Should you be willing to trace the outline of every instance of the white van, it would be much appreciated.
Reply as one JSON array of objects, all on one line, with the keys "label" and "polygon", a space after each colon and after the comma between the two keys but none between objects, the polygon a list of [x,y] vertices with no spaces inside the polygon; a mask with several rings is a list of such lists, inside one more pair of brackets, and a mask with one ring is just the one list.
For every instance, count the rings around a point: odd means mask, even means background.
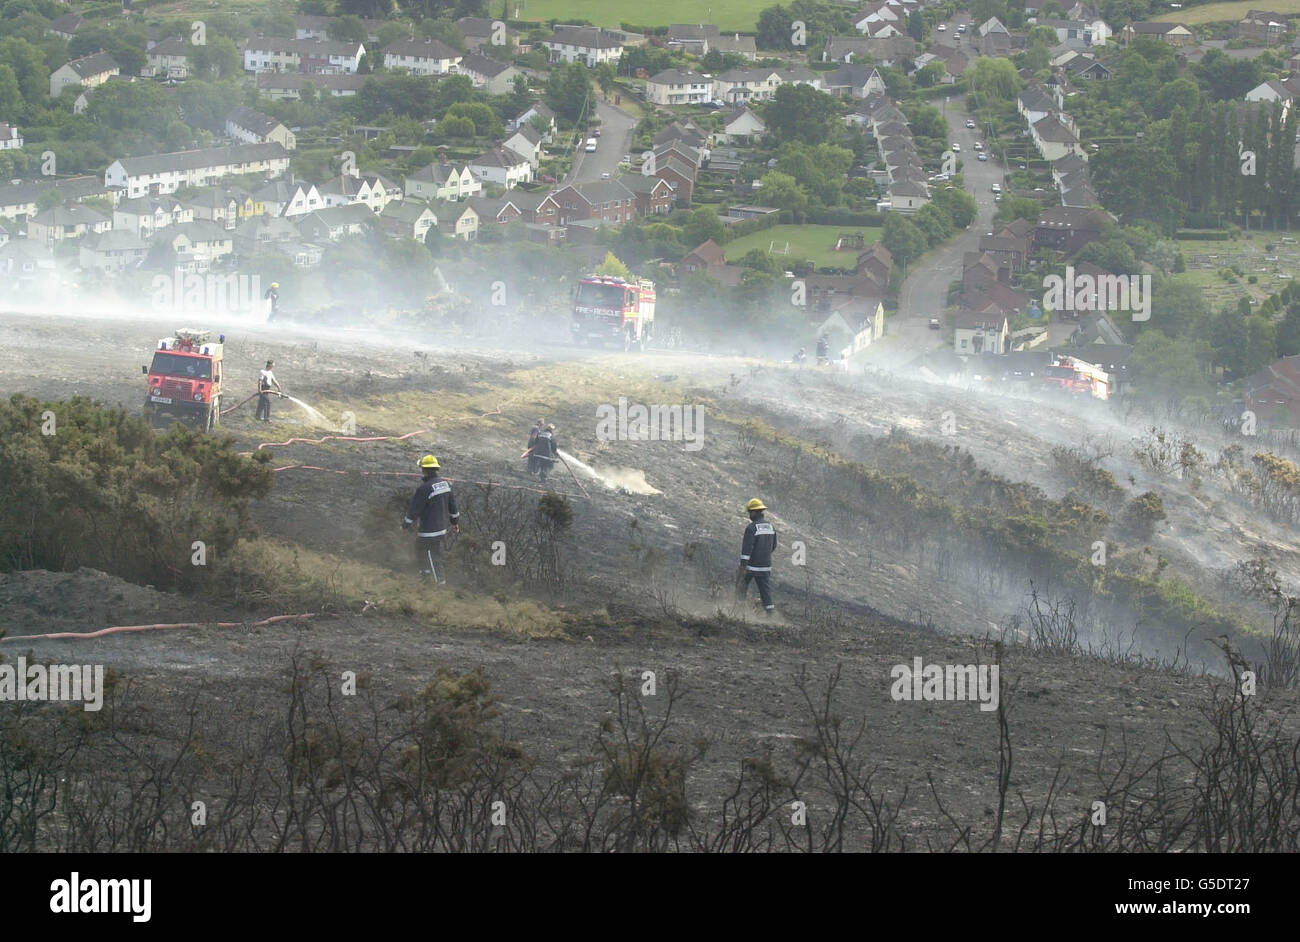
[{"label": "white van", "polygon": [[586,139],[585,148],[584,148],[587,153],[591,153],[597,151],[597,141],[594,137]]}]

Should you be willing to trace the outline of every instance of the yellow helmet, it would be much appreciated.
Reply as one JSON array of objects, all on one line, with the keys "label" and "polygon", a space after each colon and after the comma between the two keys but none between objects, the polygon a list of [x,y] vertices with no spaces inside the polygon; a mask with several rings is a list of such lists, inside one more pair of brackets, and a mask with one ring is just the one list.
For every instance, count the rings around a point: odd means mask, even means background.
[{"label": "yellow helmet", "polygon": [[747,502],[745,506],[746,511],[764,511],[767,509],[764,503],[759,498],[754,498]]},{"label": "yellow helmet", "polygon": [[418,463],[419,467],[423,469],[439,469],[440,465],[438,459],[432,455],[425,455]]},{"label": "yellow helmet", "polygon": [[277,288],[279,287],[278,282],[272,282],[271,285],[272,288]]}]

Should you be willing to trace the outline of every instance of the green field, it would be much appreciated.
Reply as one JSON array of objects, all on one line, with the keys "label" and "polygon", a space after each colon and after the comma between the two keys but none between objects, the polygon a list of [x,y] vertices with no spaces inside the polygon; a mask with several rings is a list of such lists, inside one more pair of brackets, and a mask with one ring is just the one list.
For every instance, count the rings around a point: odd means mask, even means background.
[{"label": "green field", "polygon": [[[552,18],[583,18],[599,26],[616,27],[623,23],[645,26],[665,26],[677,23],[715,23],[723,30],[754,31],[759,11],[772,4],[772,0],[707,0],[703,3],[686,0],[665,0],[652,4],[626,2],[622,0],[508,0],[511,18],[542,21]],[[498,6],[492,4],[493,13],[498,12]]]},{"label": "green field", "polygon": [[1218,22],[1237,22],[1253,9],[1267,9],[1271,12],[1284,13],[1300,13],[1300,0],[1281,0],[1266,7],[1261,7],[1258,3],[1251,0],[1239,0],[1239,2],[1225,2],[1209,4],[1183,10],[1170,10],[1151,17],[1151,21],[1180,23],[1190,26]]},{"label": "green field", "polygon": [[727,243],[723,247],[729,262],[738,262],[749,251],[756,248],[766,252],[775,240],[778,259],[789,241],[789,259],[810,259],[819,268],[828,267],[853,268],[856,263],[857,251],[851,250],[836,252],[834,246],[839,235],[846,232],[863,233],[867,247],[880,238],[880,228],[860,228],[810,224],[806,225],[781,225],[759,231]]}]

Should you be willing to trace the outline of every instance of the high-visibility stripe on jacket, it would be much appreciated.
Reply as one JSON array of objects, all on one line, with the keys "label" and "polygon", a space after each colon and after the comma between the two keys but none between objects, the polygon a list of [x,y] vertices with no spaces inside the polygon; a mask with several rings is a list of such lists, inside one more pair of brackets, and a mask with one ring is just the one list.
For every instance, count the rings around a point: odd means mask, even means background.
[{"label": "high-visibility stripe on jacket", "polygon": [[408,524],[418,521],[417,535],[421,537],[435,537],[445,535],[450,523],[457,523],[459,513],[449,483],[435,474],[424,480],[417,489],[413,497],[405,519]]},{"label": "high-visibility stripe on jacket", "polygon": [[772,555],[777,545],[776,531],[771,523],[761,518],[750,522],[745,531],[742,543],[741,562],[746,569],[752,572],[771,572]]}]

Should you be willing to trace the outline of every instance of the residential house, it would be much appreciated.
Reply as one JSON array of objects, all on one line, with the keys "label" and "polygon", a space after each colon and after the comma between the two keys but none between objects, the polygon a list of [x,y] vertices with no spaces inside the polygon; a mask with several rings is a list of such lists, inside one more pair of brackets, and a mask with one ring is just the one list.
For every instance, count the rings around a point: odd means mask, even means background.
[{"label": "residential house", "polygon": [[136,268],[146,257],[149,247],[148,242],[135,232],[113,229],[97,234],[87,235],[79,244],[79,267],[83,270],[97,270],[107,272],[117,272]]},{"label": "residential house", "polygon": [[359,203],[318,209],[304,214],[297,222],[298,230],[304,240],[310,242],[334,242],[349,236],[359,235],[376,222],[376,214],[368,207]]},{"label": "residential house", "polygon": [[293,151],[296,147],[296,136],[279,120],[262,112],[243,106],[237,106],[225,119],[225,134],[244,143],[279,143],[287,151]]},{"label": "residential house", "polygon": [[366,51],[364,44],[359,42],[259,36],[246,40],[243,51],[244,69],[249,72],[275,71],[280,72],[301,72],[316,75],[343,74],[355,74]]},{"label": "residential house", "polygon": [[85,18],[79,14],[69,13],[61,16],[50,22],[46,30],[47,34],[52,34],[70,42],[86,22]]},{"label": "residential house", "polygon": [[97,176],[80,176],[54,180],[44,179],[29,183],[18,183],[0,184],[0,217],[17,220],[36,215],[37,202],[43,194],[52,190],[58,192],[66,202],[79,202],[87,198],[108,198],[116,202],[116,194],[106,188]]},{"label": "residential house", "polygon": [[671,185],[667,180],[660,177],[641,174],[629,174],[619,179],[620,183],[633,192],[635,198],[637,215],[644,217],[667,214],[672,210],[675,195]]},{"label": "residential house", "polygon": [[276,176],[289,168],[289,155],[280,143],[263,143],[232,146],[119,159],[109,166],[104,177],[105,186],[120,188],[127,197],[173,193],[181,186],[205,187],[226,176],[252,173]]},{"label": "residential house", "polygon": [[[338,18],[318,15],[309,15],[299,14],[294,17],[295,25],[295,38],[310,40],[329,40],[329,30],[332,25],[338,22]],[[362,24],[367,34],[367,39],[372,42],[376,41],[379,29],[384,25],[384,19],[362,18]]]},{"label": "residential house", "polygon": [[808,309],[810,313],[822,315],[843,308],[848,299],[867,299],[868,306],[872,307],[883,300],[884,291],[873,279],[857,274],[829,274],[814,272],[803,278]]},{"label": "residential house", "polygon": [[563,225],[582,220],[591,220],[605,225],[618,226],[630,221],[637,213],[636,194],[617,179],[561,186],[549,196],[560,208],[556,224]]},{"label": "residential house", "polygon": [[536,102],[509,123],[512,130],[526,124],[534,123],[532,119],[538,117],[549,126],[543,129],[543,143],[550,143],[557,129],[556,117],[553,111],[542,102]]},{"label": "residential house", "polygon": [[902,180],[892,184],[888,190],[890,207],[891,211],[906,213],[914,213],[929,203],[930,196],[928,186],[922,182],[906,180]]},{"label": "residential house", "polygon": [[369,76],[352,74],[307,74],[295,72],[258,72],[257,77],[258,91],[274,100],[299,100],[305,88],[311,88],[318,97],[354,97],[365,84]]},{"label": "residential house", "polygon": [[877,69],[869,65],[853,64],[845,64],[833,71],[822,76],[822,89],[837,97],[865,98],[874,93],[883,93],[887,88]]},{"label": "residential house", "polygon": [[739,55],[751,61],[757,60],[758,54],[755,37],[734,33],[730,35],[723,34],[706,41],[709,51],[717,51],[721,53]]},{"label": "residential house", "polygon": [[437,229],[443,234],[449,237],[471,241],[476,239],[479,226],[479,216],[473,206],[465,202],[460,202],[441,209]]},{"label": "residential house", "polygon": [[1032,240],[1029,233],[1020,236],[1010,228],[1003,226],[981,236],[978,244],[980,253],[985,253],[1007,264],[1013,272],[1023,271],[1027,264],[1032,250]]},{"label": "residential house", "polygon": [[700,104],[711,100],[713,92],[713,78],[695,72],[669,69],[658,73],[646,81],[646,97],[648,101],[662,105]]},{"label": "residential house", "polygon": [[728,285],[734,286],[740,283],[745,270],[743,266],[728,264],[724,250],[710,238],[686,254],[678,264],[679,275],[704,275]]},{"label": "residential house", "polygon": [[174,227],[166,231],[162,237],[178,256],[189,256],[200,262],[200,268],[208,268],[232,254],[234,235],[232,231],[209,221],[200,220]]},{"label": "residential house", "polygon": [[1044,247],[1068,254],[1072,254],[1098,238],[1106,224],[1114,220],[1106,212],[1096,210],[1062,207],[1052,207],[1040,213],[1033,239],[1035,247]]},{"label": "residential house", "polygon": [[22,149],[24,141],[17,127],[4,123],[0,122],[0,150]]},{"label": "residential house", "polygon": [[556,25],[552,36],[542,42],[549,54],[550,62],[579,62],[591,68],[602,62],[616,62],[621,57],[625,43],[609,31],[593,27],[560,26]]},{"label": "residential house", "polygon": [[[212,189],[197,196],[181,201],[181,205],[191,213],[190,220],[199,219],[211,221],[232,230],[237,226],[240,220],[239,210],[243,199],[230,191]],[[120,224],[115,217],[115,228],[120,228]]]},{"label": "residential house", "polygon": [[823,53],[823,61],[847,62],[870,61],[880,67],[892,67],[900,64],[905,60],[914,58],[918,49],[917,44],[907,35],[883,37],[861,36],[834,36],[827,40]]},{"label": "residential house", "polygon": [[88,89],[101,85],[111,77],[120,74],[120,67],[110,54],[101,51],[65,63],[50,75],[50,95],[57,98],[66,87],[77,86]]},{"label": "residential house", "polygon": [[1025,119],[1027,124],[1031,126],[1046,117],[1055,113],[1057,109],[1055,101],[1040,86],[1030,86],[1023,90],[1017,98],[1017,110]]},{"label": "residential house", "polygon": [[456,20],[456,25],[464,40],[466,48],[473,52],[477,52],[485,46],[513,46],[518,36],[518,32],[507,27],[503,21],[479,17],[465,16]]},{"label": "residential house", "polygon": [[1050,115],[1041,119],[1030,127],[1031,138],[1043,157],[1049,161],[1054,161],[1070,153],[1082,154],[1083,150],[1078,138],[1056,116]]},{"label": "residential house", "polygon": [[684,51],[697,56],[704,56],[709,50],[709,40],[718,38],[720,31],[719,26],[712,24],[673,24],[668,27],[666,37],[669,47],[679,47]]},{"label": "residential house", "polygon": [[533,167],[527,158],[504,146],[496,146],[470,160],[468,167],[479,180],[494,183],[510,189],[520,183],[532,182],[533,176]]},{"label": "residential house", "polygon": [[1181,46],[1189,44],[1194,38],[1193,34],[1187,26],[1178,23],[1158,22],[1133,22],[1124,27],[1120,32],[1120,37],[1126,44],[1139,36],[1144,36],[1160,40],[1175,46]]},{"label": "residential house", "polygon": [[291,178],[273,180],[254,192],[253,196],[263,202],[268,212],[272,215],[289,218],[301,216],[327,207],[326,200],[314,183],[303,180]]},{"label": "residential house", "polygon": [[146,65],[140,72],[141,77],[164,77],[168,79],[183,80],[190,75],[190,64],[189,59],[190,45],[183,37],[173,36],[159,42],[150,47],[146,54]]},{"label": "residential house", "polygon": [[1279,428],[1300,428],[1300,356],[1294,355],[1280,358],[1267,367],[1242,380],[1245,406],[1256,414],[1262,422],[1268,426]]},{"label": "residential house", "polygon": [[858,255],[854,273],[860,277],[869,279],[883,293],[888,288],[893,269],[893,260],[892,255],[882,242],[875,242],[867,249]]},{"label": "residential house", "polygon": [[1233,26],[1233,37],[1253,40],[1271,45],[1284,40],[1289,30],[1289,17],[1295,15],[1268,11],[1249,10],[1247,14]]},{"label": "residential house", "polygon": [[1112,69],[1100,61],[1096,60],[1090,60],[1086,57],[1071,64],[1066,70],[1071,80],[1084,81],[1109,80],[1113,74]]},{"label": "residential house", "polygon": [[242,257],[248,256],[272,250],[273,246],[300,241],[301,236],[295,222],[287,218],[267,215],[248,218],[242,221],[231,231],[234,250]]},{"label": "residential house", "polygon": [[542,139],[540,133],[532,125],[524,124],[504,139],[503,146],[526,158],[535,172],[539,166],[542,153]]},{"label": "residential house", "polygon": [[318,189],[326,207],[358,203],[367,206],[372,212],[381,213],[390,203],[404,201],[404,187],[379,174],[365,174],[361,175],[341,174],[331,178]]},{"label": "residential house", "polygon": [[1038,18],[1035,25],[1054,29],[1060,43],[1078,43],[1086,46],[1097,45],[1105,45],[1106,40],[1111,34],[1108,26],[1100,19],[1090,21]]},{"label": "residential house", "polygon": [[674,201],[684,204],[691,200],[697,175],[697,168],[673,154],[663,159],[656,159],[654,175],[667,181],[672,189]]},{"label": "residential house", "polygon": [[86,235],[110,231],[112,224],[111,218],[89,207],[78,204],[69,204],[65,206],[56,206],[30,217],[27,224],[27,239],[40,244],[48,244],[81,238]]},{"label": "residential house", "polygon": [[428,203],[419,201],[395,201],[388,204],[379,215],[379,223],[382,230],[392,237],[412,238],[423,243],[430,229],[436,229],[438,222],[436,215]]},{"label": "residential house", "polygon": [[114,209],[112,217],[112,228],[136,234],[148,240],[160,229],[193,221],[195,217],[194,211],[173,197],[167,196],[122,199]]},{"label": "residential house", "polygon": [[771,100],[776,90],[783,82],[777,70],[758,68],[729,69],[713,79],[712,100],[733,104],[751,101],[760,101]]},{"label": "residential house", "polygon": [[462,58],[456,68],[459,73],[470,77],[475,87],[480,88],[493,95],[501,95],[511,92],[515,77],[522,74],[518,68],[494,58],[476,53],[470,53]]},{"label": "residential house", "polygon": [[[469,200],[469,204],[478,216],[480,229],[492,225],[504,225],[522,216],[522,209],[513,201],[514,194],[522,191],[512,191],[511,196],[499,198],[476,197]],[[537,197],[537,202],[542,198],[542,194],[528,194]],[[529,204],[534,206],[538,203],[534,202]]]},{"label": "residential house", "polygon": [[1250,90],[1245,97],[1245,102],[1281,102],[1283,121],[1287,119],[1294,98],[1300,90],[1295,87],[1300,81],[1289,79],[1285,82],[1274,80],[1269,80]]},{"label": "residential house", "polygon": [[471,171],[469,165],[457,166],[444,160],[429,165],[406,176],[404,180],[404,192],[407,197],[422,200],[454,201],[480,194],[482,190],[482,183]]},{"label": "residential house", "polygon": [[692,121],[674,121],[657,133],[653,139],[653,146],[655,150],[679,141],[692,148],[700,148],[704,146],[708,137],[707,133],[699,128]]},{"label": "residential house", "polygon": [[463,59],[463,54],[437,39],[427,38],[422,40],[410,39],[396,41],[383,49],[383,60],[386,68],[403,70],[418,75],[445,75],[453,73]]},{"label": "residential house", "polygon": [[992,312],[986,313],[963,310],[955,314],[954,352],[961,355],[1000,354],[1010,352],[1011,347],[1010,324],[1007,314]]},{"label": "residential house", "polygon": [[715,140],[721,144],[749,143],[759,140],[767,134],[766,124],[758,114],[747,107],[742,106],[724,119],[723,131],[714,134]]},{"label": "residential house", "polygon": [[53,255],[48,246],[37,244],[30,237],[26,239],[13,239],[0,247],[0,278],[4,278],[0,284],[7,285],[17,290],[24,290],[34,287],[40,282],[46,281],[54,268]]}]

